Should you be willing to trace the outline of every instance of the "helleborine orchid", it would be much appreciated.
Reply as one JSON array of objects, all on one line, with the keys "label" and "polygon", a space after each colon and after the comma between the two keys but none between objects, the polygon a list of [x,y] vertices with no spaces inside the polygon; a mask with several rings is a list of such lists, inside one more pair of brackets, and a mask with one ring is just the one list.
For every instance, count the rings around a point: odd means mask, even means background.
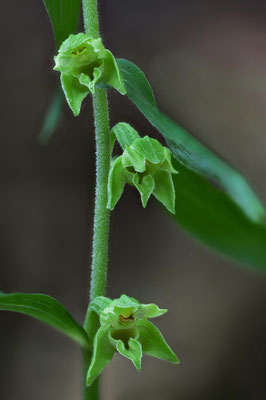
[{"label": "helleborine orchid", "polygon": [[143,207],[145,207],[151,195],[154,195],[171,213],[175,213],[175,191],[171,174],[179,173],[173,167],[171,161],[171,154],[168,148],[164,147],[156,140],[147,136],[141,138],[139,135],[129,124],[120,122],[112,129],[111,134],[112,143],[116,138],[123,150],[123,154],[112,160],[109,176],[108,185],[108,201],[107,208],[113,209],[123,193],[124,187],[126,183],[136,187],[140,194]]},{"label": "helleborine orchid", "polygon": [[156,304],[142,304],[136,300],[123,294],[120,298],[114,300],[101,296],[97,297],[90,305],[90,312],[95,312],[99,315],[100,326],[94,338],[92,360],[87,375],[87,386],[91,385],[104,368],[112,359],[115,352],[119,353],[123,356],[131,360],[138,371],[141,369],[141,360],[143,353],[177,364],[179,360],[168,345],[159,330],[147,319],[160,316],[166,312],[166,309],[160,309]]},{"label": "helleborine orchid", "polygon": [[90,36],[84,33],[80,33],[76,35],[71,34],[62,44],[56,57],[54,70],[61,72],[61,84],[68,103],[75,116],[79,114],[82,101],[89,93],[94,94],[96,85],[102,84],[116,89],[122,94],[126,93],[125,87],[116,61],[112,53],[103,46],[101,38],[91,39]]}]

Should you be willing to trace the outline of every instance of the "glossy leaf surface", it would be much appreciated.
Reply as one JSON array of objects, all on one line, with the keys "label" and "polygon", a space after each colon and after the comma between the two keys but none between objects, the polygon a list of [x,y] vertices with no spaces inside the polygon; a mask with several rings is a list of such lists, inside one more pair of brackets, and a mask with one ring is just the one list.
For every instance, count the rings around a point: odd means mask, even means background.
[{"label": "glossy leaf surface", "polygon": [[55,40],[57,48],[59,48],[61,44],[70,34],[75,32],[77,26],[80,13],[80,0],[43,0],[44,4],[46,8],[51,21],[54,33]]},{"label": "glossy leaf surface", "polygon": [[187,230],[203,242],[221,252],[242,262],[261,268],[266,271],[266,240],[265,209],[251,187],[242,175],[217,156],[177,124],[158,110],[151,87],[145,76],[139,68],[130,61],[119,59],[118,64],[121,70],[129,99],[133,102],[150,122],[154,126],[162,133],[172,153],[176,159],[174,167],[180,172],[178,176],[173,176],[176,192],[176,214],[174,218]]},{"label": "glossy leaf surface", "polygon": [[63,333],[80,345],[85,347],[88,346],[88,336],[82,327],[78,324],[76,322],[70,314],[58,301],[48,295],[38,294],[14,293],[8,294],[0,292],[0,310],[7,311],[12,311],[21,313],[35,318],[55,328]]},{"label": "glossy leaf surface", "polygon": [[207,180],[175,161],[173,166],[179,170],[179,177],[173,176],[176,193],[176,213],[173,217],[180,225],[201,241],[215,249],[232,258],[266,272],[266,229],[265,225],[256,223],[250,220],[228,196],[209,184]]}]

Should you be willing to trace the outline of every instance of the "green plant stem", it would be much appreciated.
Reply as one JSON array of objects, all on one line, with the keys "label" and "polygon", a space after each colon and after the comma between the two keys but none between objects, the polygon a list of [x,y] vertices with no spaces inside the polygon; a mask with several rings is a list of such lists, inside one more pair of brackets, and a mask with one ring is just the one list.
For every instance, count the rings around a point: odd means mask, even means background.
[{"label": "green plant stem", "polygon": [[[109,224],[109,212],[106,207],[107,205],[107,187],[110,164],[110,138],[109,127],[108,104],[106,90],[102,89],[96,89],[93,98],[93,105],[95,129],[96,147],[96,181],[95,210],[93,232],[92,267],[91,271],[90,294],[90,301],[92,301],[95,297],[105,295],[107,271],[108,244]],[[99,37],[99,28],[97,0],[83,0],[83,13],[85,30],[91,37],[95,38]],[[99,384],[98,378],[90,387],[86,387],[86,373],[88,369],[91,358],[91,353],[83,353],[83,367],[84,371],[83,376],[83,400],[97,400],[99,396],[98,390]],[[93,335],[98,325],[98,319],[94,318],[90,319],[90,323],[94,326],[86,326],[87,317],[85,320],[85,328],[89,334],[91,343],[93,339]]]},{"label": "green plant stem", "polygon": [[99,28],[98,9],[98,1],[96,0],[82,0],[83,12],[83,16],[85,31],[86,33],[90,34],[92,38],[96,38],[100,36]]},{"label": "green plant stem", "polygon": [[[109,126],[108,107],[106,91],[103,89],[96,89],[93,99],[94,118],[95,124],[96,150],[96,183],[95,206],[95,210],[93,232],[93,242],[90,297],[91,302],[95,297],[105,295],[107,271],[108,244],[109,224],[109,212],[106,207],[107,203],[107,186],[110,163],[110,143]],[[98,400],[98,389],[99,383],[97,379],[90,387],[85,387],[85,380],[83,383],[83,400]],[[89,319],[91,326],[87,324],[88,319],[86,315],[84,327],[88,333],[92,344],[93,338],[93,333],[97,330],[98,324],[98,317],[94,316]],[[85,369],[88,368],[89,363],[87,358],[91,359],[91,353],[87,354]]]},{"label": "green plant stem", "polygon": [[96,184],[94,225],[93,238],[92,266],[90,300],[93,300],[96,296],[101,296],[105,295],[108,249],[109,221],[109,212],[106,207],[107,205],[107,191],[108,177],[110,165],[110,138],[109,127],[108,108],[106,91],[103,89],[96,89],[95,94],[93,97],[93,103],[95,127],[96,145]]},{"label": "green plant stem", "polygon": [[89,387],[86,386],[86,381],[87,373],[90,363],[91,359],[91,355],[88,351],[84,350],[83,350],[82,354],[83,358],[83,377],[82,388],[83,386],[82,400],[97,400],[99,397],[99,379],[95,379],[97,380]]}]

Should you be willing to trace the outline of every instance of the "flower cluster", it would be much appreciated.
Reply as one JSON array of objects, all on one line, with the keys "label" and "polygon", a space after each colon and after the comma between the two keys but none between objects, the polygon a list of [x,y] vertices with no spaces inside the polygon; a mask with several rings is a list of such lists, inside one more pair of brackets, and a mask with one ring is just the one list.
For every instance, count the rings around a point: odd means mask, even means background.
[{"label": "flower cluster", "polygon": [[178,363],[179,361],[164,339],[160,331],[147,319],[160,316],[166,312],[166,309],[160,309],[156,304],[142,304],[136,300],[126,295],[121,295],[118,299],[112,300],[108,298],[100,296],[93,301],[90,306],[90,311],[98,314],[100,321],[100,327],[95,336],[93,343],[93,352],[92,359],[87,376],[87,386],[91,385],[104,368],[112,359],[115,351],[119,353],[123,356],[131,360],[138,371],[141,369],[141,359],[143,353],[174,363]]}]

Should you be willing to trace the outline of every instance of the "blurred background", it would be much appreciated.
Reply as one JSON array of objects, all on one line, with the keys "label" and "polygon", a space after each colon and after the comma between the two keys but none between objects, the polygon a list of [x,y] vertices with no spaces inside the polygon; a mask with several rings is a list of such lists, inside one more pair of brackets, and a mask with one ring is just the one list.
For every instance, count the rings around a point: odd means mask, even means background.
[{"label": "blurred background", "polygon": [[[143,211],[136,191],[128,187],[111,217],[111,229],[108,295],[115,298],[124,292],[144,302],[154,302],[169,309],[169,314],[155,322],[182,361],[178,367],[144,356],[142,372],[138,374],[128,360],[116,357],[103,374],[103,399],[114,400],[150,398],[154,400],[261,400],[266,398],[265,364],[266,360],[266,279],[201,245],[167,217],[153,201]],[[1,89],[0,184],[0,288],[4,291],[42,292],[56,297],[81,323],[86,309],[88,290],[94,192],[94,143],[90,98],[84,102],[80,118],[75,119],[65,105],[59,127],[47,146],[41,146],[37,142],[43,119],[56,87],[58,76],[52,69],[54,48],[51,26],[41,0],[18,1],[1,3],[0,27],[2,52],[0,68]],[[151,82],[159,107],[189,130],[247,176],[266,203],[265,167],[266,119],[266,1],[142,0],[100,0],[101,24],[106,46],[118,57],[124,57],[139,65]],[[81,360],[78,348],[62,335],[28,317],[2,312],[0,316],[0,399],[7,400],[79,399]],[[139,132],[157,137],[157,133],[127,99],[113,92],[110,96],[111,125],[120,120],[130,122]]]}]

